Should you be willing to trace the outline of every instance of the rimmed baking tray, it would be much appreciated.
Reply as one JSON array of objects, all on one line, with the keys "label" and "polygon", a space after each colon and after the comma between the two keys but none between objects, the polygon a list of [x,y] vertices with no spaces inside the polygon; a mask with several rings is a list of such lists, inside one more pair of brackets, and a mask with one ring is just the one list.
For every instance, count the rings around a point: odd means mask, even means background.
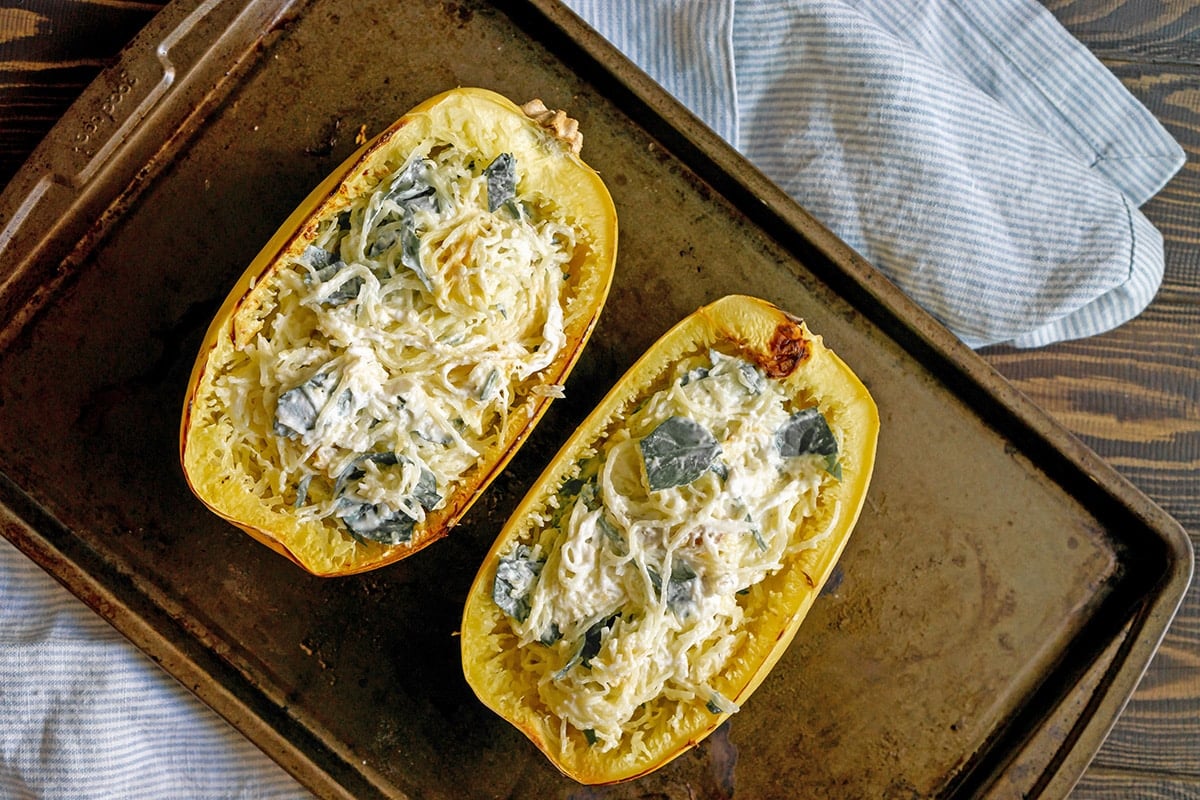
[{"label": "rimmed baking tray", "polygon": [[[315,792],[327,797],[869,797],[1064,796],[1090,760],[1154,653],[1192,575],[1192,550],[1180,527],[990,370],[563,8],[550,0],[504,3],[362,0],[175,0],[76,104],[0,198],[0,516],[5,534]],[[585,157],[607,179],[621,216],[620,259],[612,298],[566,392],[509,467],[449,538],[409,561],[352,579],[314,579],[204,511],[185,488],[176,460],[178,419],[186,377],[210,315],[263,242],[313,185],[355,148],[356,135],[377,132],[417,101],[454,85],[478,85],[570,110],[585,130]],[[621,372],[668,326],[698,306],[732,291],[761,295],[803,317],[866,380],[883,414],[879,461],[866,510],[836,575],[775,671],[740,713],[696,749],[640,782],[587,791],[563,778],[516,732],[477,703],[462,680],[456,631],[467,586],[495,533],[549,456]]]}]

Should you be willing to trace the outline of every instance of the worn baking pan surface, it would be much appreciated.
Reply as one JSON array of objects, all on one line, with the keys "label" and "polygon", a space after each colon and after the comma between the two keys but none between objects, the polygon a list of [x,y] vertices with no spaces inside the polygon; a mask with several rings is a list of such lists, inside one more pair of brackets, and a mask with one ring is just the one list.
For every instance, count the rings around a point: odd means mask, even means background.
[{"label": "worn baking pan surface", "polygon": [[[306,3],[181,0],[168,8],[70,113],[0,199],[0,516],[6,534],[316,792],[331,797],[581,797],[522,736],[476,702],[461,676],[456,630],[468,585],[503,521],[560,443],[639,353],[680,317],[725,293],[755,293],[805,318],[869,385],[883,416],[879,456],[868,504],[836,575],[779,665],[742,711],[700,746],[644,780],[587,791],[588,797],[1062,796],[1081,772],[1141,675],[1190,579],[1191,555],[1181,529],[1038,412],[565,12],[548,0],[508,4],[313,0]],[[315,579],[205,511],[186,488],[177,463],[177,429],[184,386],[204,329],[234,280],[305,193],[355,148],[356,134],[377,132],[418,101],[455,85],[476,85],[570,110],[585,130],[584,157],[606,178],[621,216],[620,259],[608,307],[566,390],[514,461],[448,539],[400,564],[349,579]]]}]

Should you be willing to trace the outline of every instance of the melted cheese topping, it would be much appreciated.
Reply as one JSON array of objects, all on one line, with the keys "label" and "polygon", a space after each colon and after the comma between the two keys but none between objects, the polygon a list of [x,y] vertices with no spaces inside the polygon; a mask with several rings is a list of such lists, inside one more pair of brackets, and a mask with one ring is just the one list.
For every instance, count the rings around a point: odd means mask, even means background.
[{"label": "melted cheese topping", "polygon": [[342,523],[355,534],[392,544],[402,543],[428,511],[439,506],[502,431],[510,405],[531,393],[558,393],[562,389],[530,379],[554,361],[564,346],[564,272],[576,249],[576,232],[548,202],[520,194],[519,166],[509,157],[508,174],[454,147],[440,146],[415,155],[334,218],[323,221],[311,246],[293,262],[272,272],[267,289],[274,303],[260,331],[225,372],[215,378],[215,391],[229,412],[241,458],[260,479],[259,494],[292,504],[300,517]]},{"label": "melted cheese topping", "polygon": [[[832,480],[827,459],[817,454],[783,457],[775,438],[794,410],[782,389],[748,362],[713,352],[708,367],[681,369],[669,386],[653,395],[611,434],[596,457],[583,467],[577,495],[566,499],[538,537],[502,559],[515,569],[522,561],[532,584],[518,609],[506,609],[522,650],[522,666],[540,675],[538,690],[543,703],[564,722],[586,733],[593,746],[608,750],[630,734],[636,747],[638,730],[663,723],[661,698],[706,706],[715,714],[737,708],[707,685],[737,653],[746,636],[740,595],[782,567],[785,557],[827,539],[838,516],[834,513],[827,529],[798,540],[803,520],[813,514],[823,485]],[[710,433],[717,446],[715,457],[694,480],[651,491],[650,484],[680,479],[678,475],[651,476],[639,444],[668,419],[684,417]]]}]

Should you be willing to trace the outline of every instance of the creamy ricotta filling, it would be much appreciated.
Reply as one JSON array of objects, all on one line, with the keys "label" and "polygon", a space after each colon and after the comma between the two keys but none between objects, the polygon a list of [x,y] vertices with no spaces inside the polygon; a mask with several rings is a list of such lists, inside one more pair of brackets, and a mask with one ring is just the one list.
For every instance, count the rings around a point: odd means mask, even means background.
[{"label": "creamy ricotta filling", "polygon": [[554,361],[564,347],[565,272],[577,248],[577,231],[549,203],[521,194],[520,165],[508,154],[484,164],[473,154],[444,144],[419,152],[335,217],[323,221],[311,246],[268,278],[273,305],[260,331],[213,384],[230,415],[240,456],[260,482],[258,492],[306,520],[329,519],[352,536],[396,545],[411,540],[413,526],[440,505],[503,430],[511,403],[529,393],[556,393],[530,380]]},{"label": "creamy ricotta filling", "polygon": [[585,734],[592,745],[607,750],[640,725],[657,724],[644,705],[660,697],[706,705],[714,714],[737,709],[709,685],[746,640],[744,612],[739,600],[748,589],[782,568],[789,554],[818,545],[832,528],[798,539],[804,519],[814,514],[821,489],[836,479],[837,441],[816,408],[796,409],[782,387],[748,361],[713,351],[701,362],[680,367],[670,385],[648,398],[603,444],[560,499],[560,506],[541,532],[501,557],[493,598],[508,615],[529,669],[538,672],[540,698],[556,716]]}]

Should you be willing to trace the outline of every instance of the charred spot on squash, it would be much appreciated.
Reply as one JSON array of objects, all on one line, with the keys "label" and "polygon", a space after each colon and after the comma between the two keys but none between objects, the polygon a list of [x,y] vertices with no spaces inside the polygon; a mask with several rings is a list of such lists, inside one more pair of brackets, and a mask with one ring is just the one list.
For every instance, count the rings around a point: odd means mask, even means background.
[{"label": "charred spot on squash", "polygon": [[777,326],[768,344],[768,348],[761,366],[770,378],[783,378],[788,376],[811,357],[812,349],[811,342],[805,334],[803,325],[793,318],[789,317]]}]

